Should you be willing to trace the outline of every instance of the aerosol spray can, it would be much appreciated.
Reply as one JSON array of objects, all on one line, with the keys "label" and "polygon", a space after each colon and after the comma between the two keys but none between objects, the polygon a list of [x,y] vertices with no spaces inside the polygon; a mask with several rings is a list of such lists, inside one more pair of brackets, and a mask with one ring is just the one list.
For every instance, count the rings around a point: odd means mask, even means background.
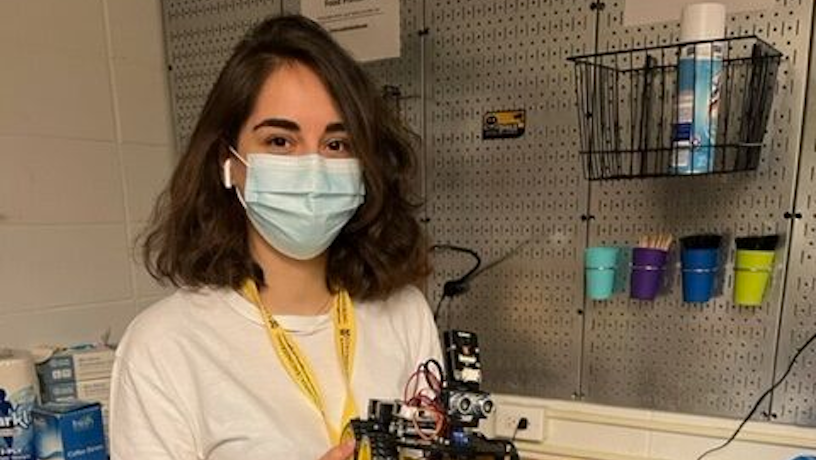
[{"label": "aerosol spray can", "polygon": [[[704,43],[686,45],[681,48],[678,64],[678,96],[677,119],[673,134],[674,150],[671,162],[672,172],[676,174],[704,174],[714,170],[716,152],[712,145],[716,144],[720,97],[720,85],[724,43],[713,41]],[[680,42],[721,39],[725,34],[725,6],[717,3],[700,3],[687,6],[682,10]]]}]

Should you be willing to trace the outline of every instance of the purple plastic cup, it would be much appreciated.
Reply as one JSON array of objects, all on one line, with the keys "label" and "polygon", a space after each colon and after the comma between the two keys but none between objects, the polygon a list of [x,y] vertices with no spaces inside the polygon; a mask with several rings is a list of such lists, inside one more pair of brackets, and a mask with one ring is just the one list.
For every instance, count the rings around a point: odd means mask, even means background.
[{"label": "purple plastic cup", "polygon": [[630,287],[630,297],[643,300],[654,300],[661,289],[667,256],[667,252],[659,249],[635,247],[632,252],[632,271]]}]

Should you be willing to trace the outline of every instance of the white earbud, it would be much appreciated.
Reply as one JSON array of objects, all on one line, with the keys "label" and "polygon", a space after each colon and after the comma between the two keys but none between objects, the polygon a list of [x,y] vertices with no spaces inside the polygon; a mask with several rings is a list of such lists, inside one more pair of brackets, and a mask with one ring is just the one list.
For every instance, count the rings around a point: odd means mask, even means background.
[{"label": "white earbud", "polygon": [[231,159],[225,159],[223,166],[223,181],[225,189],[232,189],[233,185],[231,175]]}]

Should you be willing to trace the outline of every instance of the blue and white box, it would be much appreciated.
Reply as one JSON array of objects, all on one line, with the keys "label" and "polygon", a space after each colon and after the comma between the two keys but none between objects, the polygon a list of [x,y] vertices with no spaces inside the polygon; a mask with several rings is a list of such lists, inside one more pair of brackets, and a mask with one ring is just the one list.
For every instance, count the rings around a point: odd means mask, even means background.
[{"label": "blue and white box", "polygon": [[72,400],[79,400],[93,402],[107,403],[110,398],[110,378],[103,378],[105,379],[69,382],[47,385],[42,385],[42,402],[51,402],[55,401],[60,402]]},{"label": "blue and white box", "polygon": [[79,381],[94,380],[110,377],[115,357],[115,351],[108,347],[87,348],[63,350],[55,353],[46,361],[37,365],[37,372],[43,386],[50,386],[63,383],[71,383]]},{"label": "blue and white box", "polygon": [[104,434],[101,408],[99,404],[79,401],[47,403],[36,407],[32,412],[33,423],[35,430],[35,451],[38,460],[107,460],[108,456]]}]

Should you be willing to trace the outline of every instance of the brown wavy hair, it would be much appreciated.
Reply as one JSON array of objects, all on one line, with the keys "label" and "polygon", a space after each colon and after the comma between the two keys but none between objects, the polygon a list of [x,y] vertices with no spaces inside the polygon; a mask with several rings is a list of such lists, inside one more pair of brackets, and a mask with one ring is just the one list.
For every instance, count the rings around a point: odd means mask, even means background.
[{"label": "brown wavy hair", "polygon": [[239,131],[250,115],[261,87],[270,74],[284,64],[298,62],[311,68],[323,81],[337,105],[349,133],[353,149],[363,167],[366,192],[365,201],[328,249],[327,286],[333,290],[344,288],[354,297],[365,299],[383,298],[396,289],[418,281],[428,274],[426,238],[415,216],[417,206],[411,195],[416,162],[411,133],[388,107],[363,69],[316,23],[301,16],[285,16],[265,20],[249,32],[236,47],[211,90],[188,145],[167,187],[157,201],[149,226],[144,234],[143,255],[148,272],[160,282],[188,288],[207,286],[238,288],[249,276],[263,283],[263,273],[249,252],[247,217],[233,190],[225,189],[221,182],[222,162],[228,157],[227,144],[235,145]]}]

